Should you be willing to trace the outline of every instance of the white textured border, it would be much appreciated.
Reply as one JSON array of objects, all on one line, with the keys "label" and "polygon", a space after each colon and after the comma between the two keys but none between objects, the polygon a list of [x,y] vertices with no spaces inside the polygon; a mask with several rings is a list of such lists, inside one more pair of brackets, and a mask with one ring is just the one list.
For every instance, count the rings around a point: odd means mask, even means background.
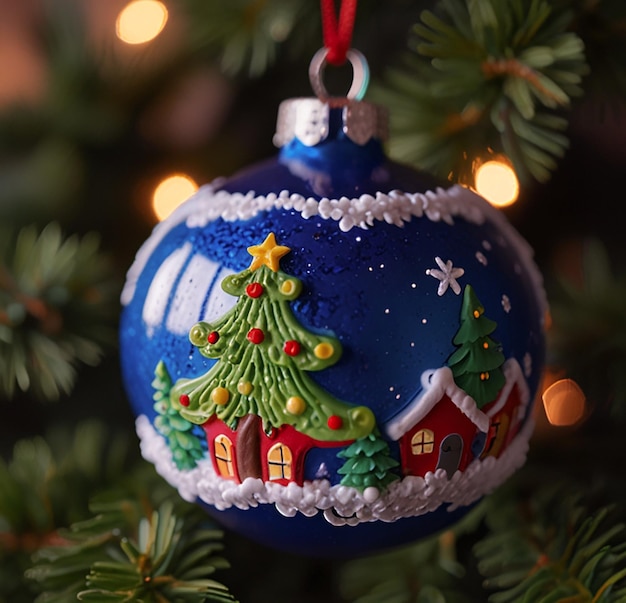
[{"label": "white textured border", "polygon": [[425,477],[406,477],[391,484],[386,492],[374,499],[366,489],[364,494],[353,488],[340,485],[332,485],[326,480],[315,480],[300,486],[293,482],[285,486],[255,478],[246,478],[242,484],[216,476],[210,459],[201,460],[193,470],[183,471],[176,468],[165,440],[154,428],[146,416],[142,415],[135,420],[143,457],[154,465],[158,473],[171,485],[176,488],[183,499],[193,503],[197,498],[219,510],[235,507],[244,510],[263,504],[274,504],[282,516],[293,517],[299,512],[309,517],[321,512],[332,525],[355,525],[365,522],[377,521],[392,522],[399,519],[423,515],[449,503],[448,511],[471,504],[495,489],[525,463],[529,441],[533,428],[531,419],[499,458],[489,457],[484,460],[475,460],[464,472],[458,471],[449,480],[444,469],[427,473]]},{"label": "white textured border", "polygon": [[363,194],[357,198],[317,199],[284,190],[266,195],[258,195],[253,191],[243,193],[222,191],[213,189],[201,190],[196,195],[196,211],[187,218],[189,228],[202,227],[218,218],[230,221],[250,219],[261,212],[273,209],[292,209],[300,213],[303,218],[319,217],[323,219],[331,219],[338,222],[340,230],[346,232],[355,227],[367,229],[377,221],[382,221],[399,226],[415,217],[425,216],[432,221],[443,221],[452,225],[454,216],[459,216],[479,225],[486,219],[483,213],[485,202],[466,188],[456,185],[446,189],[439,187],[434,191],[419,193],[410,193],[394,190],[387,193]]}]

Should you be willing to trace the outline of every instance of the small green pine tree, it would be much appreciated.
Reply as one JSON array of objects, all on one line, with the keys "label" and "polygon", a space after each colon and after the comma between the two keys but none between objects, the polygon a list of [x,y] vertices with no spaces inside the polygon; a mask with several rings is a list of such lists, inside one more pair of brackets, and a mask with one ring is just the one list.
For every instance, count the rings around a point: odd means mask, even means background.
[{"label": "small green pine tree", "polygon": [[379,435],[372,433],[365,437],[358,439],[347,448],[338,453],[338,457],[346,459],[344,465],[338,470],[339,474],[344,476],[340,484],[356,488],[362,492],[369,487],[373,487],[383,491],[393,482],[400,478],[391,471],[400,464],[395,459],[391,457],[388,445]]},{"label": "small green pine tree", "polygon": [[160,361],[155,370],[155,378],[151,384],[155,390],[153,397],[155,401],[154,408],[158,414],[154,421],[154,425],[158,432],[165,437],[172,454],[172,458],[178,469],[183,470],[194,469],[198,460],[204,457],[204,450],[200,440],[193,432],[196,426],[182,417],[177,410],[172,407],[169,397],[172,384],[171,378],[163,361]]},{"label": "small green pine tree", "polygon": [[498,393],[505,383],[505,378],[502,367],[505,360],[498,343],[488,336],[496,329],[498,324],[484,316],[484,308],[470,285],[465,287],[461,315],[461,324],[453,340],[454,344],[460,346],[448,359],[448,364],[453,373],[456,384],[473,398],[479,408],[494,400]]}]

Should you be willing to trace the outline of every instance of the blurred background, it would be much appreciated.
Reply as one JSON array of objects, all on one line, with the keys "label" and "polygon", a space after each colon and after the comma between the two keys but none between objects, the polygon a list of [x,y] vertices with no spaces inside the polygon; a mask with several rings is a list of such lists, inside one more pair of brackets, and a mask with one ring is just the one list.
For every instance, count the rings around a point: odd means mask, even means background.
[{"label": "blurred background", "polygon": [[[3,459],[0,481],[0,562],[21,576],[0,584],[0,601],[33,601],[38,590],[20,581],[41,541],[30,547],[15,544],[8,535],[48,533],[89,514],[85,502],[102,486],[116,483],[94,469],[90,483],[68,505],[69,494],[51,496],[43,485],[67,458],[85,451],[65,436],[88,420],[108,442],[118,437],[128,443],[127,463],[138,463],[133,418],[121,384],[116,335],[121,287],[134,255],[156,224],[198,187],[276,153],[272,143],[278,103],[287,98],[312,95],[307,71],[310,59],[323,42],[318,2],[305,0],[0,0],[0,449]],[[546,127],[539,151],[516,157],[494,118],[473,120],[464,138],[443,137],[444,154],[433,131],[425,141],[418,116],[432,110],[434,97],[424,98],[419,84],[441,83],[419,38],[423,10],[446,16],[440,3],[411,0],[361,0],[352,42],[369,60],[372,77],[370,100],[385,102],[391,114],[390,156],[445,179],[477,188],[477,167],[494,158],[506,169],[505,184],[495,184],[494,203],[504,186],[519,186],[501,209],[533,247],[546,281],[552,313],[545,387],[562,378],[575,380],[582,392],[569,383],[564,399],[537,401],[537,427],[528,468],[520,482],[526,486],[541,473],[573,478],[579,492],[619,506],[624,502],[622,429],[626,423],[626,302],[623,177],[626,172],[626,61],[626,8],[618,1],[502,2],[495,16],[525,14],[532,20],[530,5],[544,5],[558,17],[545,29],[538,17],[536,47],[544,50],[566,33],[582,43],[577,51],[554,50],[544,74],[561,83],[565,98],[544,110],[564,121]],[[233,566],[221,577],[242,601],[329,601],[358,600],[335,563],[285,559],[227,534],[225,555]],[[18,475],[16,456],[20,444],[41,436],[49,446],[45,467],[34,448],[21,461],[43,480],[37,495],[50,506],[44,519],[14,511],[24,493],[8,501],[9,484],[34,482]],[[522,107],[504,80],[528,74],[509,70],[490,80],[488,95],[480,81],[460,81],[454,93],[466,96],[439,108],[466,107],[490,94]],[[481,602],[482,577],[463,559],[466,597]],[[339,68],[328,74],[328,85],[341,88],[349,74]],[[292,576],[278,588],[277,571],[287,563]],[[511,40],[503,39],[489,51],[504,51]],[[476,10],[475,3],[461,1],[447,4]],[[624,570],[622,554],[612,572]],[[462,577],[451,572],[449,587]],[[99,460],[108,459],[105,443]],[[396,600],[464,600],[407,598]],[[541,93],[531,102],[541,106]]]}]

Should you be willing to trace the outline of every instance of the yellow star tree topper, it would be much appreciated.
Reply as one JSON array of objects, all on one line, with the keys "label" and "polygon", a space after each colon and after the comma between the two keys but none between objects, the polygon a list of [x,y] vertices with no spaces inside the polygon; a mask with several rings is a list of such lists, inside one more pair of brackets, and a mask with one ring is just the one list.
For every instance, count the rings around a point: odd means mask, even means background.
[{"label": "yellow star tree topper", "polygon": [[270,232],[262,244],[248,247],[247,250],[253,258],[249,268],[252,272],[264,265],[271,269],[274,273],[278,271],[280,258],[290,252],[290,248],[286,246],[277,245],[274,233]]}]

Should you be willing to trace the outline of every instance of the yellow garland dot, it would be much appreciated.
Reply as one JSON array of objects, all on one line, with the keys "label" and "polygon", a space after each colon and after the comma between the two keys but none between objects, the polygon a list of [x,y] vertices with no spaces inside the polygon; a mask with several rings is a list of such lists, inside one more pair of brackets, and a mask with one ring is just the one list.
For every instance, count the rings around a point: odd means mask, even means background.
[{"label": "yellow garland dot", "polygon": [[303,413],[306,408],[306,404],[304,400],[300,397],[296,396],[292,396],[287,400],[286,404],[286,408],[288,412],[294,415],[299,415]]},{"label": "yellow garland dot", "polygon": [[290,279],[285,281],[281,284],[280,289],[281,293],[285,295],[290,295],[294,292],[296,288],[296,282]]},{"label": "yellow garland dot", "polygon": [[230,395],[227,389],[222,387],[217,387],[212,391],[211,396],[212,401],[216,404],[222,406],[228,402]]},{"label": "yellow garland dot", "polygon": [[197,346],[205,345],[207,342],[206,338],[207,336],[206,329],[205,329],[199,325],[195,325],[190,331],[189,336],[191,343]]},{"label": "yellow garland dot", "polygon": [[480,376],[481,381],[484,381],[489,379],[489,373],[487,372],[483,372],[485,373],[481,373]]},{"label": "yellow garland dot", "polygon": [[237,388],[238,392],[243,395],[248,395],[252,392],[253,386],[251,382],[242,380],[238,383]]},{"label": "yellow garland dot", "polygon": [[375,419],[374,415],[370,409],[366,407],[356,407],[350,411],[350,417],[354,422],[363,432],[369,434],[375,425]]},{"label": "yellow garland dot", "polygon": [[483,348],[486,349],[490,348],[489,347],[489,346],[488,342],[484,342],[483,344]]},{"label": "yellow garland dot", "polygon": [[317,358],[322,359],[327,359],[331,357],[334,353],[334,348],[332,344],[328,343],[319,343],[314,349],[314,354]]},{"label": "yellow garland dot", "polygon": [[474,310],[473,315],[475,319],[479,318],[480,314],[480,312],[478,310]]}]

